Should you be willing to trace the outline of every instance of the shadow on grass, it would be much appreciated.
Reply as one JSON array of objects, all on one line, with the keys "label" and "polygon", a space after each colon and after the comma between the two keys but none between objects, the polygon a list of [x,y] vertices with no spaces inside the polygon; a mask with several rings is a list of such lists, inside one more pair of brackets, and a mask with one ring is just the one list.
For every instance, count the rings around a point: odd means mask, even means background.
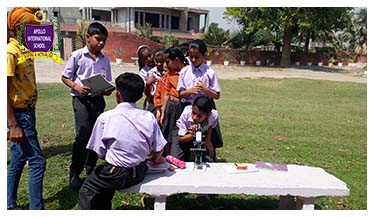
[{"label": "shadow on grass", "polygon": [[[45,147],[42,148],[42,151],[46,159],[47,159],[56,155],[64,154],[65,153],[71,155],[72,147],[73,144],[64,145],[60,145],[56,144],[51,146]],[[9,165],[10,161],[10,159],[7,160],[7,165]],[[8,151],[8,156],[10,155]]]},{"label": "shadow on grass", "polygon": [[78,202],[78,198],[79,190],[76,190],[72,189],[68,186],[65,186],[61,188],[61,190],[52,196],[48,198],[44,199],[45,209],[50,210],[70,210],[76,208]]},{"label": "shadow on grass", "polygon": [[[260,197],[240,195],[205,195],[183,194],[178,194],[167,197],[166,209],[171,210],[273,210],[278,208],[279,198],[275,197]],[[154,209],[154,199],[150,197],[146,197],[144,200],[145,205],[144,209]]]},{"label": "shadow on grass", "polygon": [[42,149],[43,153],[47,159],[53,156],[62,154],[67,153],[69,153],[70,156],[71,154],[73,144],[62,145],[56,144],[51,146],[45,147]]}]

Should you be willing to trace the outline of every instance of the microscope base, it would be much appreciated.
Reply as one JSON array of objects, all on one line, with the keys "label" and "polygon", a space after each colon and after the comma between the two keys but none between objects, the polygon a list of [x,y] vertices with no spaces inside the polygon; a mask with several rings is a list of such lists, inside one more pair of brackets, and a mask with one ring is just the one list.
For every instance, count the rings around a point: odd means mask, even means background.
[{"label": "microscope base", "polygon": [[205,172],[207,168],[207,164],[203,162],[203,163],[198,164],[194,163],[193,171],[200,172]]}]

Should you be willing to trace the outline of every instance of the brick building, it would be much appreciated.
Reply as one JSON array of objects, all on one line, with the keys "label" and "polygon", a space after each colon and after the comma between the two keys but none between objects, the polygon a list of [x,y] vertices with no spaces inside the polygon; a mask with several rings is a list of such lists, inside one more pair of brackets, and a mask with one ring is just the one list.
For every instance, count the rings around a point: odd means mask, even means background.
[{"label": "brick building", "polygon": [[[207,29],[209,17],[209,11],[200,9],[181,7],[159,8],[139,7],[99,7],[50,7],[42,9],[46,12],[47,22],[51,21],[52,17],[57,17],[59,22],[63,40],[63,46],[61,49],[61,56],[66,60],[72,51],[79,48],[83,45],[77,41],[76,33],[78,28],[77,24],[82,21],[97,21],[105,25],[110,33],[104,52],[110,57],[111,61],[115,61],[115,48],[122,48],[124,51],[122,55],[125,62],[131,62],[135,56],[136,48],[140,45],[145,44],[150,46],[155,49],[163,46],[157,43],[140,37],[133,33],[137,31],[136,27],[143,26],[149,22],[152,26],[152,33],[154,37],[162,37],[166,35],[173,35],[181,41],[190,41],[197,38],[202,38],[203,34]],[[203,23],[202,27],[199,23]]]}]

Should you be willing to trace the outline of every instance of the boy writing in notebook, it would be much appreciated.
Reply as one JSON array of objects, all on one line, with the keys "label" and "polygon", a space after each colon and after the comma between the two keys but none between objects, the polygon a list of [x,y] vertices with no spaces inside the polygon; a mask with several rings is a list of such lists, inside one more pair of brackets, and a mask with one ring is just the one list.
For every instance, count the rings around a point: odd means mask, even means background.
[{"label": "boy writing in notebook", "polygon": [[61,78],[64,84],[71,88],[72,103],[75,120],[75,127],[76,135],[74,145],[73,143],[72,158],[70,168],[70,187],[78,189],[84,181],[79,177],[85,166],[87,176],[91,173],[96,165],[97,157],[96,153],[85,149],[86,148],[93,126],[98,116],[104,111],[105,105],[105,101],[103,95],[110,95],[113,90],[106,91],[101,94],[93,96],[90,92],[90,88],[82,84],[81,80],[100,74],[108,81],[112,80],[110,64],[109,58],[100,51],[104,48],[108,33],[105,27],[101,23],[94,22],[89,25],[86,35],[86,46],[81,49],[74,51],[71,55],[67,63]]}]

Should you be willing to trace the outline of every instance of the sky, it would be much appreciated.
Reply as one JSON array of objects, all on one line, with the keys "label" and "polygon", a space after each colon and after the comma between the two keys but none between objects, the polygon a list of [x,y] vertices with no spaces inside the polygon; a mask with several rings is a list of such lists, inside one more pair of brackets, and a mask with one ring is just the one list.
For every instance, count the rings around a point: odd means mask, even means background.
[{"label": "sky", "polygon": [[222,29],[233,31],[238,30],[238,25],[234,22],[230,22],[224,19],[223,18],[223,14],[225,10],[225,7],[200,7],[200,9],[209,10],[209,24],[213,22],[218,23],[220,28],[224,28]]}]

